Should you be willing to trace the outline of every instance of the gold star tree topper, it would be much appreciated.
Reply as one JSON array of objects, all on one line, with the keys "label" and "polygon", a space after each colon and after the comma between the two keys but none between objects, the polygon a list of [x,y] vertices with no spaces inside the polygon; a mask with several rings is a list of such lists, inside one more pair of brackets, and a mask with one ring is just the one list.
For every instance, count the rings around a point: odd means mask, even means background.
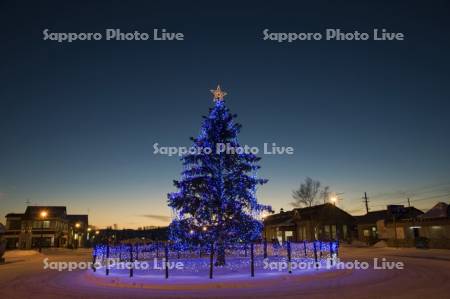
[{"label": "gold star tree topper", "polygon": [[219,84],[215,90],[210,90],[214,97],[214,102],[223,101],[225,96],[227,95],[227,93],[221,90],[220,86]]}]

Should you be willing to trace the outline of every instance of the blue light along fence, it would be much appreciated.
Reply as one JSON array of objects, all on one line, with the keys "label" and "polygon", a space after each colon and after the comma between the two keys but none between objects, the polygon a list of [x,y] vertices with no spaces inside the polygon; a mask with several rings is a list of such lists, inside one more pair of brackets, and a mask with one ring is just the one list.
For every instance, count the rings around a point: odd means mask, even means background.
[{"label": "blue light along fence", "polygon": [[[213,279],[214,265],[214,258],[217,253],[214,245],[200,247],[182,248],[176,244],[168,242],[154,242],[145,244],[119,244],[115,245],[105,244],[97,245],[93,250],[93,272],[97,271],[96,265],[101,265],[105,267],[105,274],[109,275],[110,271],[108,261],[113,260],[132,264],[133,262],[146,261],[157,259],[161,259],[163,264],[162,271],[165,277],[169,278],[169,271],[168,262],[171,261],[195,259],[203,261],[203,265],[209,266],[209,277]],[[315,241],[285,242],[282,244],[272,243],[264,241],[259,243],[241,244],[227,244],[225,248],[225,253],[226,257],[240,258],[240,261],[249,265],[249,270],[251,277],[255,276],[255,259],[262,260],[281,259],[287,261],[289,265],[288,272],[292,273],[290,266],[292,260],[297,260],[301,259],[314,261],[316,265],[327,258],[332,262],[338,257],[339,245],[339,241]],[[133,267],[129,267],[129,275],[131,278],[134,274]]]}]

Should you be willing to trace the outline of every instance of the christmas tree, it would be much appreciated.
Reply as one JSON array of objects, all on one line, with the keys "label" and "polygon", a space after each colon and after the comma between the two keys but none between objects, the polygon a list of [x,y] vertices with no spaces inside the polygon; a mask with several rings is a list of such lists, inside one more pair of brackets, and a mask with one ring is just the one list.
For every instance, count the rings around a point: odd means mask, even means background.
[{"label": "christmas tree", "polygon": [[253,242],[259,239],[263,228],[261,221],[257,219],[261,212],[272,210],[269,206],[258,204],[256,197],[256,187],[267,182],[267,180],[258,178],[255,172],[261,167],[256,163],[261,159],[250,152],[235,150],[223,151],[225,145],[230,149],[236,149],[240,147],[237,136],[240,131],[241,125],[233,122],[236,115],[231,114],[223,99],[226,94],[218,86],[216,90],[210,90],[214,95],[215,106],[210,109],[209,116],[204,117],[200,135],[196,138],[192,138],[193,145],[189,153],[182,157],[184,169],[179,180],[173,183],[179,191],[168,194],[169,205],[174,211],[175,217],[170,226],[170,238],[178,247],[191,248],[195,247],[206,248],[214,247],[217,254],[216,265],[225,265],[225,248],[231,244]]}]

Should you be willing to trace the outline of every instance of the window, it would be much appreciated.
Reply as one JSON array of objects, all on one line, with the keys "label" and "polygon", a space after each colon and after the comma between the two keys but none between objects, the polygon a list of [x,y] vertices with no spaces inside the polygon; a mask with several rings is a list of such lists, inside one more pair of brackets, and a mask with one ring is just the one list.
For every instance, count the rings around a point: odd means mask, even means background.
[{"label": "window", "polygon": [[324,237],[326,238],[330,238],[330,226],[326,225],[324,227]]},{"label": "window", "polygon": [[403,227],[397,227],[396,230],[397,234],[395,235],[397,235],[397,239],[405,239],[405,237]]},{"label": "window", "polygon": [[336,225],[332,225],[331,228],[331,237],[332,239],[336,239]]},{"label": "window", "polygon": [[46,229],[50,227],[50,221],[46,220],[44,221],[33,221],[33,229],[39,229],[43,228]]},{"label": "window", "polygon": [[285,231],[285,241],[292,241],[293,237],[293,231]]}]

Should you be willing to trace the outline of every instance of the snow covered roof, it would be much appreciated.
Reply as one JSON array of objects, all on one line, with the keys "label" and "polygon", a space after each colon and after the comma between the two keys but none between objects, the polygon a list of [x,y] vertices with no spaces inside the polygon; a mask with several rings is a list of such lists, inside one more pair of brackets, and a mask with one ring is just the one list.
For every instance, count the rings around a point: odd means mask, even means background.
[{"label": "snow covered roof", "polygon": [[284,212],[272,215],[269,216],[264,219],[264,224],[267,225],[274,225],[281,226],[292,225],[293,223],[292,221],[293,211],[286,211],[288,212]]},{"label": "snow covered roof", "polygon": [[280,213],[269,216],[264,220],[264,225],[288,226],[293,225],[299,221],[320,221],[324,223],[334,223],[353,222],[354,220],[353,216],[352,216],[343,210],[330,203],[323,204],[302,208],[297,208],[293,210]]},{"label": "snow covered roof", "polygon": [[419,217],[423,212],[414,207],[408,207],[392,205],[388,205],[388,209],[368,212],[366,215],[358,216],[354,216],[358,224],[374,224],[380,220],[392,220],[394,214],[397,220],[405,219],[409,219]]},{"label": "snow covered roof", "polygon": [[74,214],[68,215],[67,211],[65,206],[28,206],[24,214],[18,213],[10,213],[6,215],[6,218],[19,218],[22,220],[29,220],[40,219],[40,213],[44,211],[47,212],[46,219],[62,219],[68,221],[72,223],[79,222],[88,223],[88,215],[82,215]]},{"label": "snow covered roof", "polygon": [[383,220],[387,218],[388,216],[388,211],[386,210],[380,210],[378,211],[371,211],[366,214],[367,215],[358,216],[354,216],[358,224],[373,224],[377,222],[379,220]]},{"label": "snow covered roof", "polygon": [[443,202],[439,202],[432,208],[424,214],[420,216],[418,216],[422,219],[441,218],[446,218],[450,217],[450,206],[447,204]]}]

